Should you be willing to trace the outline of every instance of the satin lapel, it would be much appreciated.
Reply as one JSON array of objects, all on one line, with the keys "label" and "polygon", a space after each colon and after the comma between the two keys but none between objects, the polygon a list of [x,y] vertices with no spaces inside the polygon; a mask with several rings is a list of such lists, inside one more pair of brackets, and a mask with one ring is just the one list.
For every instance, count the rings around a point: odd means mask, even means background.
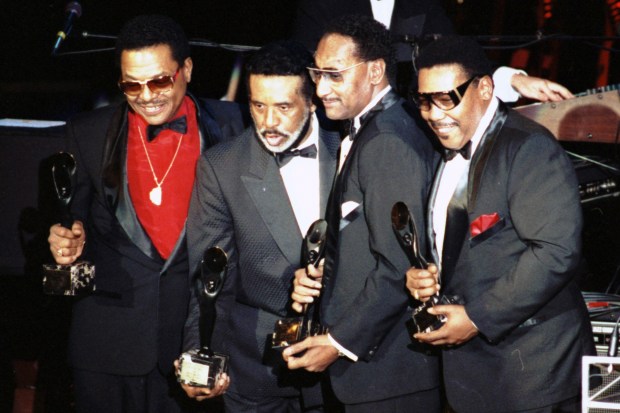
[{"label": "satin lapel", "polygon": [[427,238],[429,241],[431,252],[434,262],[439,267],[440,261],[436,245],[435,238],[435,234],[433,224],[433,208],[437,194],[440,178],[445,166],[445,162],[441,160],[438,168],[435,175],[434,180],[429,197],[428,205],[427,224]]},{"label": "satin lapel", "polygon": [[201,145],[200,149],[202,154],[206,149],[223,140],[223,134],[213,115],[206,105],[201,105],[200,102],[188,93],[188,95],[192,100],[196,108],[197,121],[200,131]]},{"label": "satin lapel", "polygon": [[469,223],[467,199],[467,195],[468,173],[464,172],[460,178],[453,195],[448,205],[447,210],[445,234],[444,238],[442,256],[442,282],[448,284],[451,277],[455,269],[464,243],[469,233]]},{"label": "satin lapel", "polygon": [[[207,106],[202,104],[192,95],[188,93],[187,95],[191,98],[196,108],[197,123],[199,127],[200,145],[200,152],[202,153],[215,144],[223,140],[222,136],[222,132],[214,117]],[[169,266],[174,260],[179,252],[183,249],[185,243],[186,227],[184,226],[175,246],[164,266],[161,271],[166,271]]]},{"label": "satin lapel", "polygon": [[468,208],[471,212],[474,210],[481,179],[486,167],[487,161],[492,151],[496,138],[504,125],[508,115],[508,108],[500,101],[498,108],[489,126],[482,137],[478,147],[473,155],[472,162],[469,173],[468,192]]},{"label": "satin lapel", "polygon": [[332,132],[321,129],[319,129],[319,169],[320,177],[320,216],[324,217],[326,212],[327,202],[333,185],[336,172],[338,150],[340,141],[338,132]]},{"label": "satin lapel", "polygon": [[146,255],[154,260],[162,260],[150,239],[140,224],[130,199],[127,183],[126,161],[127,157],[127,105],[123,104],[114,115],[106,137],[106,142],[104,146],[102,190],[108,207],[113,211],[119,223],[131,241],[136,246]]},{"label": "satin lapel", "polygon": [[284,256],[294,265],[299,265],[302,236],[293,211],[277,165],[273,156],[262,149],[254,137],[250,135],[250,164],[249,173],[241,178],[257,209],[262,219]]},{"label": "satin lapel", "polygon": [[115,111],[110,121],[105,140],[102,159],[102,179],[101,186],[103,196],[108,208],[115,211],[117,206],[119,194],[119,189],[122,183],[122,170],[123,154],[126,147],[127,139],[127,110],[128,106],[125,102]]},{"label": "satin lapel", "polygon": [[386,110],[399,101],[400,97],[391,89],[380,101],[360,118],[360,126],[355,135],[353,143],[337,178],[338,181],[341,185],[341,191],[346,192],[346,184],[349,173],[350,164],[350,160],[354,158],[354,154],[359,146],[357,142],[362,135],[367,126],[371,123],[373,118],[379,113]]}]

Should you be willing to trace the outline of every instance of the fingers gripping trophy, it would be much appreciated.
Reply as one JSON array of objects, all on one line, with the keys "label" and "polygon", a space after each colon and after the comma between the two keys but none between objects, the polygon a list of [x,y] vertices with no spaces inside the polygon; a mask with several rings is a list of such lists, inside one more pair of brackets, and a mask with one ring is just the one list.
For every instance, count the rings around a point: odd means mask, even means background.
[{"label": "fingers gripping trophy", "polygon": [[[75,296],[91,292],[95,289],[95,266],[87,261],[79,261],[69,265],[59,264],[47,264],[43,265],[44,276],[43,281],[43,289],[46,294]],[[70,205],[74,194],[76,177],[76,162],[72,154],[65,152],[59,152],[50,158],[52,180],[59,222],[62,227],[71,230],[74,220],[70,210]],[[62,257],[62,247],[56,252]]]},{"label": "fingers gripping trophy", "polygon": [[[391,213],[392,227],[395,234],[401,246],[407,255],[412,266],[420,269],[424,269],[428,268],[429,264],[421,252],[420,247],[417,229],[406,204],[402,202],[396,202],[393,206]],[[450,296],[437,294],[413,310],[412,315],[411,322],[407,325],[411,334],[433,331],[440,328],[446,321],[445,315],[433,315],[428,313],[428,309],[436,305],[443,304],[457,304],[462,302],[458,296]]]},{"label": "fingers gripping trophy", "polygon": [[[282,319],[277,321],[272,336],[272,348],[281,350],[310,336],[325,334],[327,330],[320,323],[317,305],[311,304],[304,308],[304,312],[301,317],[297,317]],[[310,265],[318,267],[320,262],[324,255],[325,245],[327,230],[327,221],[320,219],[311,224],[303,241],[301,256],[301,264],[302,268],[306,268]]]}]

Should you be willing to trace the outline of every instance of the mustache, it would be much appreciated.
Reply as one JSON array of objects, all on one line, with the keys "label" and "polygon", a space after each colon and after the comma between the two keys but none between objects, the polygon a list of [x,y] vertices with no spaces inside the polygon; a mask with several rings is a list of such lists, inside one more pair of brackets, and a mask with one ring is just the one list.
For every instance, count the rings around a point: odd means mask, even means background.
[{"label": "mustache", "polygon": [[167,100],[159,98],[157,98],[153,100],[146,100],[139,98],[137,99],[136,99],[135,103],[139,104],[150,105],[162,105],[166,103],[168,101]]},{"label": "mustache", "polygon": [[430,122],[431,127],[435,128],[450,127],[454,126],[458,126],[458,122]]},{"label": "mustache", "polygon": [[277,129],[272,128],[270,129],[265,128],[260,130],[260,134],[264,137],[267,134],[274,135],[278,135],[284,137],[288,137],[291,135],[290,134],[283,132]]}]

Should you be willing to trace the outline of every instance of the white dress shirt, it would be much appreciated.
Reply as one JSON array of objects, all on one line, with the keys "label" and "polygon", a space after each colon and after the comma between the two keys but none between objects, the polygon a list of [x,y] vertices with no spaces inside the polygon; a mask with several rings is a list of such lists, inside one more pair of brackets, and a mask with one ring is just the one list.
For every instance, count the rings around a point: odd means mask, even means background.
[{"label": "white dress shirt", "polygon": [[[458,153],[453,160],[447,161],[442,172],[432,210],[432,218],[433,230],[435,237],[435,243],[439,257],[439,266],[441,269],[441,261],[442,257],[448,206],[451,200],[462,175],[469,172],[470,160],[466,160]],[[495,97],[491,101],[486,111],[481,119],[471,140],[472,144],[471,150],[472,158],[474,154],[498,107],[498,101]]]},{"label": "white dress shirt", "polygon": [[[365,114],[371,109],[378,104],[381,99],[391,90],[391,86],[388,86],[380,91],[371,101],[353,120],[353,125],[356,131],[358,131],[361,125],[361,117]],[[353,142],[350,136],[348,134],[347,137],[342,140],[340,147],[340,154],[338,168],[339,173],[344,162],[350,151]]]},{"label": "white dress shirt", "polygon": [[292,157],[289,162],[280,168],[280,173],[282,177],[286,191],[302,235],[305,236],[312,223],[320,218],[320,195],[319,158],[319,138],[318,134],[319,128],[318,121],[315,115],[311,114],[311,131],[309,137],[296,149],[302,149],[315,143],[317,150],[317,155],[316,159],[299,156]]},{"label": "white dress shirt", "polygon": [[370,0],[373,16],[374,20],[378,21],[386,26],[389,31],[395,2],[395,0]]}]

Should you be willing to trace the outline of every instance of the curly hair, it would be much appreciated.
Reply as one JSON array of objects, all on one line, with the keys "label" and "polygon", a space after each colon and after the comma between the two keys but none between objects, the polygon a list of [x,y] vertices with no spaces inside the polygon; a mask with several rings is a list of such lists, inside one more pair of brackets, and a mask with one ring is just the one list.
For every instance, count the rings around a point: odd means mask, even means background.
[{"label": "curly hair", "polygon": [[438,39],[425,46],[421,51],[415,62],[418,71],[422,69],[429,68],[439,65],[446,65],[455,64],[461,66],[467,78],[476,75],[492,75],[492,67],[482,47],[475,40],[461,36],[446,36]]},{"label": "curly hair", "polygon": [[179,24],[169,17],[161,15],[142,15],[133,18],[124,24],[117,38],[115,50],[116,56],[116,63],[120,68],[120,61],[122,52],[128,50],[136,50],[161,45],[168,45],[171,50],[173,59],[180,65],[183,65],[185,61],[190,55],[190,48],[188,40],[183,29]]},{"label": "curly hair", "polygon": [[300,43],[290,40],[283,40],[270,43],[262,47],[261,49],[254,53],[246,65],[246,85],[248,85],[250,75],[285,76],[299,76],[303,79],[302,96],[308,100],[312,100],[315,91],[314,84],[311,79],[308,72],[307,67],[312,66],[313,58],[309,51]]},{"label": "curly hair", "polygon": [[381,23],[368,16],[353,14],[339,17],[329,22],[323,36],[334,34],[351,37],[356,47],[356,53],[358,57],[364,61],[383,59],[386,64],[386,72],[390,81],[395,80],[396,70],[396,65],[395,50],[392,43],[391,35],[387,28]]}]

